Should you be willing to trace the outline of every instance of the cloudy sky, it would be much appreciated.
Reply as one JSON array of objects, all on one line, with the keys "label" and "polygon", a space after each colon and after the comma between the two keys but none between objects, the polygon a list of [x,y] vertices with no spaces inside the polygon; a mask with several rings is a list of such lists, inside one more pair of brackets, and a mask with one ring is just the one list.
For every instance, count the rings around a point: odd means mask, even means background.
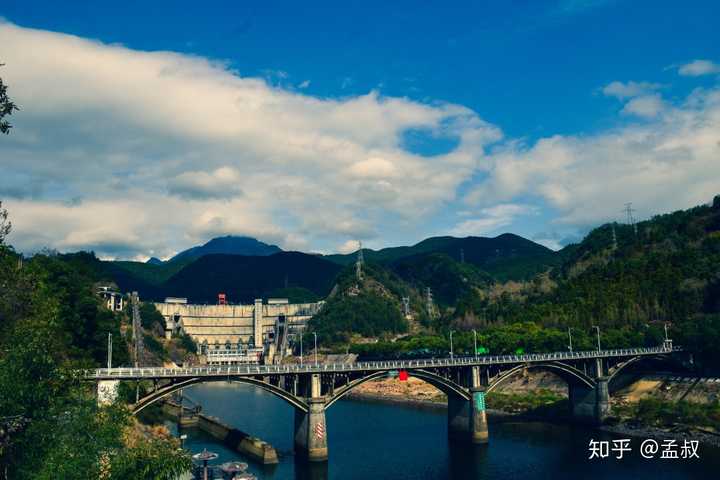
[{"label": "cloudy sky", "polygon": [[631,201],[639,218],[707,202],[720,192],[720,11],[718,2],[576,0],[452,3],[396,2],[287,2],[185,2],[116,2],[46,2],[3,0],[0,13],[0,75],[21,110],[12,116],[13,133],[0,139],[0,199],[10,211],[15,230],[8,241],[26,253],[48,246],[62,251],[93,250],[105,258],[142,259],[167,256],[222,234],[250,235],[288,249],[328,252],[355,250],[358,239],[371,248],[412,243],[437,234],[492,236],[512,231],[557,249],[601,222],[623,219],[622,206]]}]

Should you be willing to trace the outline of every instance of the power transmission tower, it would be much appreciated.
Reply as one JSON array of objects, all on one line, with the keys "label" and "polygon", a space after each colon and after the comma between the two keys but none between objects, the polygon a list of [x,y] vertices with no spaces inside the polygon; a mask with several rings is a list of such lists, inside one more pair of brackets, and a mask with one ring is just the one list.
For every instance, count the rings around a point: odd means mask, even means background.
[{"label": "power transmission tower", "polygon": [[410,316],[410,310],[409,306],[410,298],[408,297],[402,297],[403,309],[403,313],[406,318]]},{"label": "power transmission tower", "polygon": [[434,308],[432,292],[430,287],[426,287],[426,303],[427,313],[430,318],[434,318]]},{"label": "power transmission tower", "polygon": [[357,258],[356,263],[356,277],[358,281],[362,281],[363,279],[362,264],[363,266],[364,260],[362,246],[362,242],[358,241],[359,246]]},{"label": "power transmission tower", "polygon": [[633,203],[629,202],[625,204],[625,207],[623,211],[626,213],[627,217],[627,223],[633,226],[635,236],[637,236],[637,226],[632,212],[636,211],[636,210],[632,208],[632,204]]},{"label": "power transmission tower", "polygon": [[137,292],[132,292],[131,298],[133,309],[133,315],[132,324],[134,344],[134,366],[138,367],[142,358],[143,344],[142,338],[141,319],[139,309],[139,298]]}]

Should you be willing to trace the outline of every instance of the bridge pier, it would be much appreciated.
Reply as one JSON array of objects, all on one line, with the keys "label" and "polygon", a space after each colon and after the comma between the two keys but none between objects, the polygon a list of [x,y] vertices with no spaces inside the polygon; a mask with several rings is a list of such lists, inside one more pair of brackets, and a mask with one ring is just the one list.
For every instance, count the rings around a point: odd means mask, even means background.
[{"label": "bridge pier", "polygon": [[480,444],[489,442],[487,418],[485,406],[485,387],[481,385],[481,372],[479,366],[474,366],[469,370],[470,377],[469,381],[471,398],[469,401],[456,395],[448,395],[448,433],[450,437],[465,440],[469,440],[473,443]]},{"label": "bridge pier", "polygon": [[472,388],[472,404],[470,408],[471,411],[470,426],[471,439],[472,443],[479,444],[488,443],[489,437],[487,418],[485,406],[485,388]]},{"label": "bridge pier", "polygon": [[471,420],[470,411],[470,402],[464,398],[454,395],[448,395],[447,406],[448,404],[448,435],[452,438],[465,440],[469,437]]},{"label": "bridge pier", "polygon": [[599,378],[595,387],[589,387],[585,385],[578,385],[570,384],[568,388],[570,406],[572,415],[579,421],[598,425],[604,423],[607,418],[610,414],[610,409],[608,385],[608,380],[605,378]]},{"label": "bridge pier", "polygon": [[294,443],[296,452],[306,455],[307,459],[312,462],[323,462],[328,460],[327,433],[325,410],[326,399],[321,394],[321,375],[312,373],[309,378],[309,382],[306,386],[308,412],[296,409],[295,414]]},{"label": "bridge pier", "polygon": [[97,382],[97,404],[100,406],[108,405],[113,403],[117,400],[118,396],[119,380],[101,380]]}]

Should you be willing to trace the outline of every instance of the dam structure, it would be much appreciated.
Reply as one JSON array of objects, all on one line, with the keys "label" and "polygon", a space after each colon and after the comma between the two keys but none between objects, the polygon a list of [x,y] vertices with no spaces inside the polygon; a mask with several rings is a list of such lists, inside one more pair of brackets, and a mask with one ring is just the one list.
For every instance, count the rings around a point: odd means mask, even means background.
[{"label": "dam structure", "polygon": [[255,299],[254,304],[229,304],[222,301],[215,305],[189,304],[186,299],[170,297],[163,302],[154,303],[155,307],[165,317],[166,327],[165,335],[168,339],[181,332],[186,334],[198,345],[198,352],[205,355],[208,363],[221,364],[256,363],[264,359],[266,364],[281,360],[287,353],[291,346],[292,339],[304,330],[308,321],[321,310],[324,302],[290,304],[286,299]]}]

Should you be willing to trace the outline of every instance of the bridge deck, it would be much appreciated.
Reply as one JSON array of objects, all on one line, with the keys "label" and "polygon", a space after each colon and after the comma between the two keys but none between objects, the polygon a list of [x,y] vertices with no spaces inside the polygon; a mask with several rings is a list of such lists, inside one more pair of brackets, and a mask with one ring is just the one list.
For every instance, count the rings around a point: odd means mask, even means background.
[{"label": "bridge deck", "polygon": [[124,380],[147,379],[214,377],[249,376],[306,373],[339,373],[357,371],[408,370],[415,369],[522,363],[526,363],[616,357],[630,357],[663,354],[682,351],[679,347],[670,348],[662,347],[583,351],[577,352],[560,352],[541,354],[469,356],[441,358],[348,363],[318,364],[311,363],[283,365],[241,365],[169,368],[153,367],[97,369],[83,372],[84,378],[95,380]]}]

